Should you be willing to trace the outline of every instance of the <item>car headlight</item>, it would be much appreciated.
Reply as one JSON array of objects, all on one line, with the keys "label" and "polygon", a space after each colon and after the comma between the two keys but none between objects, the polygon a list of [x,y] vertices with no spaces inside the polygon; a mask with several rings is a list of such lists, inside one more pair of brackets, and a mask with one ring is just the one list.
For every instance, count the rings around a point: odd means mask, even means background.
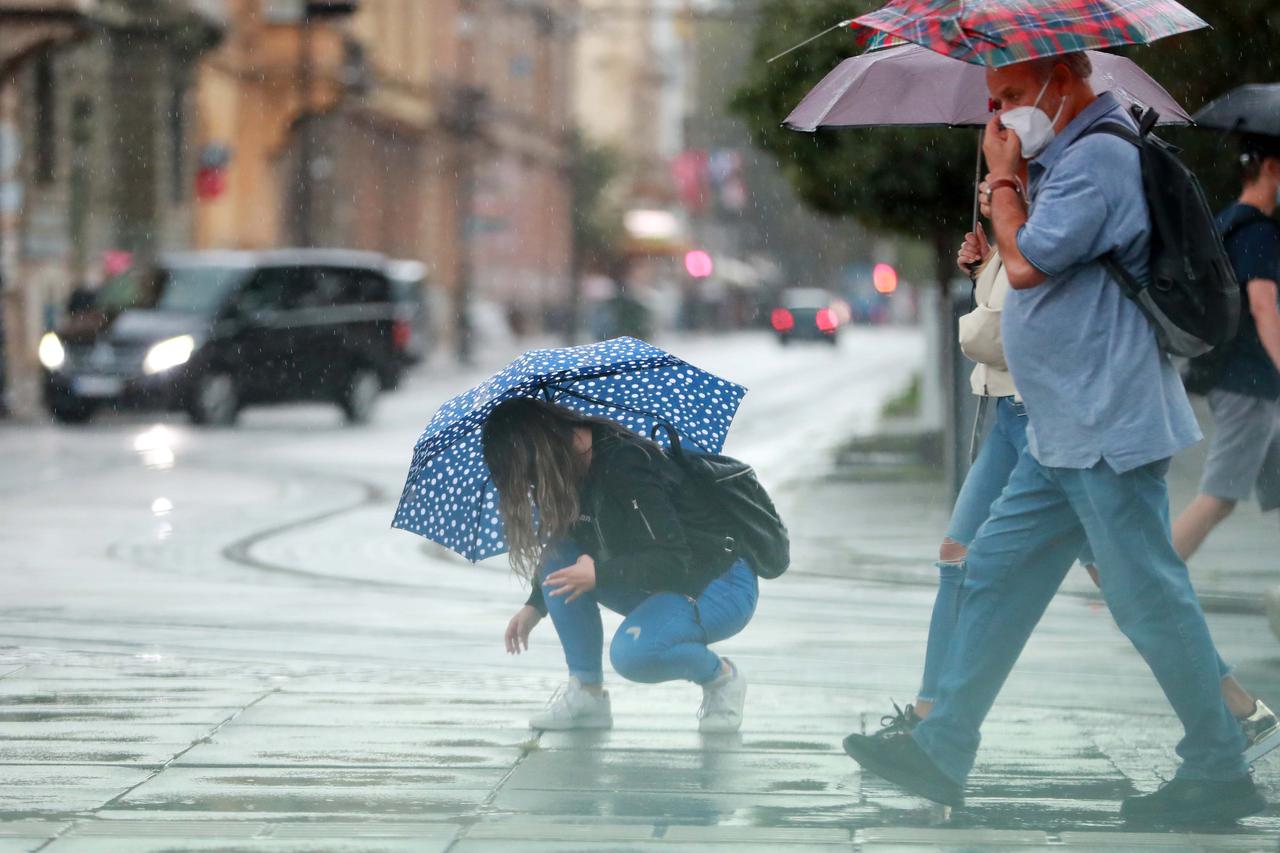
[{"label": "car headlight", "polygon": [[161,341],[151,347],[144,358],[143,369],[145,374],[156,374],[184,364],[189,360],[195,348],[194,338],[190,335],[183,335]]},{"label": "car headlight", "polygon": [[42,365],[49,370],[57,370],[65,363],[66,357],[65,350],[61,341],[56,333],[48,332],[41,339],[38,346],[38,357]]}]

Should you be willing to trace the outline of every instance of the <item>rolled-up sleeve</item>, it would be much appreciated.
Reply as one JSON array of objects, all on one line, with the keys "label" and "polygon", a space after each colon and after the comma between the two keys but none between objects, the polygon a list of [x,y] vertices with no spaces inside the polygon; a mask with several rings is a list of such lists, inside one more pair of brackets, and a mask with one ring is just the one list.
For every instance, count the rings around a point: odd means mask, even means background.
[{"label": "rolled-up sleeve", "polygon": [[1078,162],[1070,163],[1063,162],[1053,169],[1036,191],[1035,201],[1029,219],[1017,234],[1017,245],[1023,257],[1038,270],[1049,277],[1059,276],[1074,266],[1095,259],[1098,254],[1099,237],[1108,220],[1108,202],[1094,176]]}]

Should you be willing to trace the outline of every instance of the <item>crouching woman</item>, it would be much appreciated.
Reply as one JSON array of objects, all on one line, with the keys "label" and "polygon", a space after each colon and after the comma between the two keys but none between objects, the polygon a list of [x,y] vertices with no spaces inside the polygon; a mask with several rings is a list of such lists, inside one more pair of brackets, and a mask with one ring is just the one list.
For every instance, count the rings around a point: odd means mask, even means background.
[{"label": "crouching woman", "polygon": [[735,665],[707,647],[740,632],[752,618],[758,598],[758,581],[752,568],[725,546],[730,542],[711,511],[699,500],[681,470],[657,445],[614,423],[541,401],[521,398],[502,403],[489,415],[482,433],[484,456],[494,482],[513,570],[532,581],[532,595],[509,623],[505,637],[508,653],[527,649],[530,631],[549,614],[563,647],[570,678],[530,725],[548,731],[612,726],[611,704],[603,685],[603,634],[601,605],[626,617],[609,645],[614,672],[631,681],[647,683],[687,680],[703,686],[698,728],[704,733],[737,731],[741,724],[747,683]]}]

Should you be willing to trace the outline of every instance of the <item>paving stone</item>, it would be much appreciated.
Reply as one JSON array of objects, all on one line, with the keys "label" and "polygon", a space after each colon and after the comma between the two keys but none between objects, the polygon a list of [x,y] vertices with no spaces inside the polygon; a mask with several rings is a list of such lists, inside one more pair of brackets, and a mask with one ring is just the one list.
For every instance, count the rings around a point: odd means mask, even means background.
[{"label": "paving stone", "polygon": [[60,833],[66,830],[71,824],[66,822],[40,821],[0,821],[0,853],[31,853],[41,848]]},{"label": "paving stone", "polygon": [[7,764],[123,764],[157,768],[190,746],[190,742],[165,742],[143,743],[128,741],[81,738],[77,740],[0,740],[0,766]]},{"label": "paving stone", "polygon": [[887,853],[891,851],[911,851],[915,853],[968,853],[972,851],[998,851],[1002,853],[1016,853],[1020,851],[1042,851],[1049,846],[1049,836],[1043,832],[984,829],[940,829],[893,827],[873,827],[857,831],[858,849],[864,853]]},{"label": "paving stone", "polygon": [[269,768],[171,768],[121,799],[114,807],[119,812],[133,809],[184,812],[234,812],[264,814],[392,815],[397,814],[436,815],[470,814],[478,806],[506,772],[498,770],[441,770]]},{"label": "paving stone", "polygon": [[69,814],[98,808],[131,787],[145,780],[151,774],[150,770],[96,765],[10,765],[0,769],[4,784],[0,786],[0,817],[7,815]]},{"label": "paving stone", "polygon": [[695,751],[642,751],[615,752],[605,749],[583,749],[575,750],[539,750],[530,753],[503,786],[505,790],[573,791],[598,790],[740,793],[836,793],[842,777],[856,775],[856,769],[845,755],[726,752],[710,749]]},{"label": "paving stone", "polygon": [[1068,830],[1059,836],[1061,844],[1071,848],[1114,851],[1120,853],[1131,851],[1146,853],[1189,853],[1193,851],[1268,851],[1272,853],[1280,848],[1280,834],[1255,835],[1172,833],[1081,832]]},{"label": "paving stone", "polygon": [[521,755],[523,743],[517,742],[503,730],[449,730],[382,726],[361,728],[336,738],[317,733],[314,728],[276,725],[249,725],[242,721],[224,728],[180,757],[174,766],[242,766],[246,767],[328,765],[457,768],[510,768]]},{"label": "paving stone", "polygon": [[789,850],[794,846],[807,847],[823,845],[850,847],[853,840],[850,830],[831,828],[800,828],[794,829],[764,826],[699,826],[677,825],[666,828],[661,839],[668,842],[711,844],[769,844],[781,846]]}]

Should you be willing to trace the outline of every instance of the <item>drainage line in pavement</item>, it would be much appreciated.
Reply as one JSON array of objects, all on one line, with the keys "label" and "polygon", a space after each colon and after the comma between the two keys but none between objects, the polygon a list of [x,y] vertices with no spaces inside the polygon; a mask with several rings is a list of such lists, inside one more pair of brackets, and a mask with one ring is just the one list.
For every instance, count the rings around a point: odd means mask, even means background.
[{"label": "drainage line in pavement", "polygon": [[540,748],[540,742],[543,732],[538,730],[531,739],[525,742],[520,748],[520,754],[506,774],[498,781],[490,792],[475,810],[477,820],[461,828],[444,852],[451,853],[458,843],[466,840],[471,827],[480,820],[493,805],[505,784],[512,778],[524,761],[531,753]]},{"label": "drainage line in pavement", "polygon": [[[217,724],[206,734],[194,740],[186,747],[169,758],[153,772],[141,781],[129,787],[115,796],[93,809],[95,813],[111,807],[144,785],[152,781],[179,759],[196,747],[207,742],[219,732],[249,709],[270,696],[280,692],[281,688],[277,687],[261,695],[233,712]],[[78,825],[78,821],[70,823],[64,831],[49,839],[34,850],[33,853],[39,853],[59,840]]]}]

